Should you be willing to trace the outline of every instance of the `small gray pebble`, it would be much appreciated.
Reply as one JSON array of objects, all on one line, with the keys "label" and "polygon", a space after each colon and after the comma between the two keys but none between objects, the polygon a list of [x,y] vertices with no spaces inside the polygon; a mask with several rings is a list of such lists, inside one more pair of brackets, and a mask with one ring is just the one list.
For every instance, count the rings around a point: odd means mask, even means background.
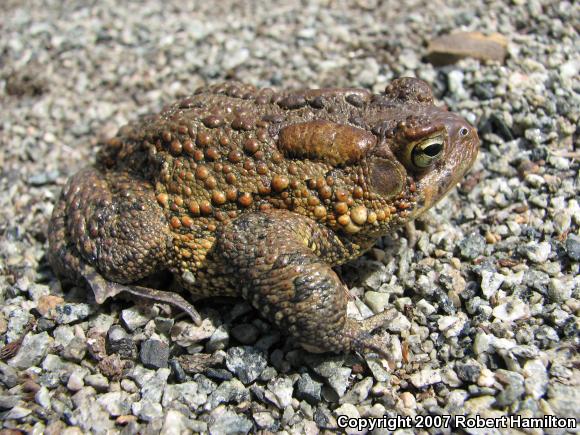
[{"label": "small gray pebble", "polygon": [[390,376],[386,369],[382,365],[379,360],[372,359],[368,359],[367,364],[373,376],[377,381],[382,382],[386,382],[389,380]]},{"label": "small gray pebble", "polygon": [[156,331],[160,334],[169,334],[174,324],[174,319],[167,318],[161,317],[157,317],[153,320],[155,321]]},{"label": "small gray pebble", "polygon": [[75,371],[75,372],[72,373],[68,379],[67,384],[67,388],[71,391],[76,392],[80,390],[84,387],[84,383],[83,376],[79,373]]},{"label": "small gray pebble", "polygon": [[455,371],[458,377],[465,382],[476,383],[481,373],[481,367],[474,361],[468,361],[464,363],[460,362],[455,365]]},{"label": "small gray pebble", "polygon": [[266,367],[259,377],[261,381],[267,382],[275,378],[278,374],[275,368],[273,367]]},{"label": "small gray pebble", "polygon": [[341,399],[341,403],[346,404],[357,405],[362,402],[366,400],[373,385],[373,377],[365,377],[362,381],[358,382],[353,386],[347,392]]},{"label": "small gray pebble", "polygon": [[234,434],[246,434],[252,429],[253,425],[251,421],[242,414],[238,414],[222,406],[213,410],[210,415],[211,420],[208,425],[209,435]]},{"label": "small gray pebble", "polygon": [[580,236],[573,234],[569,234],[566,240],[566,250],[568,255],[572,260],[576,261],[580,261]]},{"label": "small gray pebble", "polygon": [[174,358],[169,361],[169,367],[171,368],[171,372],[177,381],[181,383],[186,382],[187,378],[187,374],[186,374],[178,360]]},{"label": "small gray pebble", "polygon": [[316,408],[314,415],[314,420],[319,429],[328,429],[332,430],[337,428],[337,424],[336,420],[329,409],[325,405],[321,405]]},{"label": "small gray pebble", "polygon": [[145,367],[155,369],[168,367],[169,352],[169,348],[168,344],[159,340],[150,339],[145,341],[141,344],[140,355],[140,360]]},{"label": "small gray pebble", "polygon": [[203,374],[209,378],[214,379],[220,381],[229,380],[233,378],[233,374],[229,371],[225,369],[219,368],[209,367],[203,371]]},{"label": "small gray pebble", "polygon": [[315,373],[321,377],[325,378],[326,382],[339,397],[343,396],[348,385],[348,382],[352,369],[347,367],[343,367],[344,359],[342,356],[334,357],[328,357],[324,358],[318,355],[308,355],[306,360],[309,366],[311,366]]},{"label": "small gray pebble", "polygon": [[236,378],[222,382],[217,388],[209,397],[208,401],[212,409],[223,403],[239,403],[249,398],[249,390]]},{"label": "small gray pebble", "polygon": [[35,397],[35,401],[42,407],[49,410],[50,406],[51,400],[49,391],[47,387],[43,386],[36,392]]},{"label": "small gray pebble", "polygon": [[48,184],[53,184],[60,175],[57,170],[50,170],[52,171],[36,173],[28,178],[28,184],[36,187],[41,186]]},{"label": "small gray pebble", "polygon": [[93,387],[98,391],[106,391],[109,387],[109,382],[107,378],[99,373],[89,375],[84,378],[85,384]]},{"label": "small gray pebble", "polygon": [[32,410],[25,408],[21,406],[15,406],[7,411],[0,414],[0,420],[4,421],[11,420],[20,420],[26,417],[32,413]]},{"label": "small gray pebble", "polygon": [[278,407],[280,409],[284,409],[290,406],[292,402],[293,386],[293,382],[291,378],[287,377],[278,377],[270,381],[267,386],[268,390],[273,393],[274,402]]},{"label": "small gray pebble", "polygon": [[74,337],[63,349],[62,356],[66,359],[78,362],[82,361],[86,353],[87,349],[86,339],[79,337]]},{"label": "small gray pebble", "polygon": [[133,414],[137,416],[144,421],[148,422],[159,419],[163,416],[163,408],[160,403],[158,403],[146,400],[140,400],[142,401],[133,403],[131,408]]},{"label": "small gray pebble", "polygon": [[307,373],[303,373],[300,377],[296,383],[296,396],[298,399],[305,400],[312,405],[314,405],[321,401],[321,397],[322,383],[316,381]]},{"label": "small gray pebble", "polygon": [[249,346],[244,346],[240,347],[235,347],[228,349],[226,356],[226,367],[239,378],[244,384],[248,384],[254,381],[260,375],[267,365],[267,361],[263,353]]},{"label": "small gray pebble", "polygon": [[150,320],[152,316],[145,314],[139,310],[139,308],[135,306],[121,311],[121,318],[124,324],[128,330],[133,331],[140,327],[144,326]]},{"label": "small gray pebble", "polygon": [[55,306],[54,319],[57,324],[68,324],[82,320],[86,319],[95,309],[89,305],[85,303],[68,303],[64,304]]},{"label": "small gray pebble", "polygon": [[459,242],[459,248],[461,257],[468,260],[472,260],[476,258],[482,254],[485,248],[486,243],[484,238],[479,234],[475,233],[468,236]]},{"label": "small gray pebble", "polygon": [[137,345],[121,325],[116,324],[111,326],[107,334],[107,339],[108,349],[110,353],[118,353],[121,358],[128,359],[136,359],[137,355]]},{"label": "small gray pebble", "polygon": [[17,405],[21,398],[16,395],[14,395],[0,394],[0,409],[5,410],[10,409]]},{"label": "small gray pebble", "polygon": [[229,334],[227,328],[223,325],[219,325],[221,326],[217,327],[209,339],[206,345],[206,350],[211,353],[217,350],[223,349],[228,345],[229,341]]},{"label": "small gray pebble", "polygon": [[500,369],[496,371],[496,377],[504,387],[496,397],[496,404],[499,406],[509,406],[521,397],[522,397],[525,392],[524,383],[524,379],[521,374],[506,370]]},{"label": "small gray pebble", "polygon": [[131,409],[131,404],[130,395],[123,391],[116,391],[103,394],[98,397],[97,401],[108,413],[112,417],[129,414]]},{"label": "small gray pebble", "polygon": [[46,331],[36,334],[32,334],[30,333],[26,335],[17,354],[7,362],[8,364],[19,369],[25,369],[39,364],[47,354],[50,346],[53,341],[52,337],[50,337]]}]

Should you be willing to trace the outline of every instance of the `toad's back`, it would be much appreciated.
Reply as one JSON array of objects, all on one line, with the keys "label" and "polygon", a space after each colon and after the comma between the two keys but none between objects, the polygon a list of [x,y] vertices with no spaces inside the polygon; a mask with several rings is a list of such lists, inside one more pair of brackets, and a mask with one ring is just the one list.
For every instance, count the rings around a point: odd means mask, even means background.
[{"label": "toad's back", "polygon": [[[319,205],[329,206],[341,180],[333,180],[332,171],[335,167],[357,162],[368,149],[376,144],[376,137],[366,129],[363,109],[372,96],[366,91],[354,89],[328,89],[289,93],[276,93],[269,89],[257,91],[252,87],[229,83],[201,89],[192,97],[184,99],[155,116],[147,117],[122,129],[116,137],[108,142],[99,156],[98,163],[108,170],[133,173],[154,182],[158,202],[166,210],[174,228],[189,228],[212,229],[221,222],[234,218],[244,210],[288,209],[314,217],[323,214]],[[328,224],[337,224],[332,212],[323,219]],[[352,192],[357,183],[348,180],[349,185],[339,187]],[[352,125],[358,121],[364,128]]]}]

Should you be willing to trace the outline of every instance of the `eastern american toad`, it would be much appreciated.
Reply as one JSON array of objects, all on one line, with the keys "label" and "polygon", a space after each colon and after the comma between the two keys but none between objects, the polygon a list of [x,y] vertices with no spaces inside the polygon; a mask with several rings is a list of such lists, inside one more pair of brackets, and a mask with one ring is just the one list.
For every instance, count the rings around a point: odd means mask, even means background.
[{"label": "eastern american toad", "polygon": [[331,267],[361,255],[379,237],[412,220],[439,201],[464,175],[476,158],[479,142],[477,133],[463,118],[435,105],[429,85],[415,78],[401,78],[390,83],[383,94],[373,94],[363,89],[313,89],[297,91],[274,91],[230,82],[204,88],[153,116],[145,117],[122,128],[114,138],[103,144],[94,165],[85,168],[69,179],[55,207],[49,230],[49,259],[56,273],[70,280],[89,282],[98,303],[122,291],[172,303],[187,311],[197,323],[201,320],[194,308],[175,292],[155,290],[137,283],[162,269],[172,272],[179,286],[198,298],[223,295],[244,297],[264,316],[308,350],[319,351],[383,350],[383,343],[369,333],[387,319],[383,313],[361,322],[346,317],[348,291]]}]

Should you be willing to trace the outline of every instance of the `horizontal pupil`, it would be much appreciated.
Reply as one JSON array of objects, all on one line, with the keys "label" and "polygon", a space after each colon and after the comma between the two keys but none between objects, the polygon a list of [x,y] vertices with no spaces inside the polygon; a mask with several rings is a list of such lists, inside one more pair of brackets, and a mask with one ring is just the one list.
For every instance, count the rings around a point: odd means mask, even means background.
[{"label": "horizontal pupil", "polygon": [[426,155],[430,157],[434,157],[438,155],[441,152],[442,146],[441,144],[432,144],[427,147],[423,150]]}]

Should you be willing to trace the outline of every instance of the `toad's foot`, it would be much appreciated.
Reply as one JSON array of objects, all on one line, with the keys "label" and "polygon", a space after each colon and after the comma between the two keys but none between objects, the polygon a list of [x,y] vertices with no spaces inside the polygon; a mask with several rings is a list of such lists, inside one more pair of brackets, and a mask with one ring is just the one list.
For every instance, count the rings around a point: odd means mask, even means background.
[{"label": "toad's foot", "polygon": [[81,269],[83,276],[93,291],[96,302],[100,304],[104,302],[107,298],[115,296],[123,292],[128,293],[141,298],[153,300],[158,302],[165,303],[178,308],[188,314],[192,320],[197,326],[201,325],[202,318],[193,305],[188,302],[180,295],[171,291],[163,291],[147,287],[135,285],[128,285],[112,282],[107,280],[89,266],[84,265]]},{"label": "toad's foot", "polygon": [[344,331],[345,335],[350,335],[353,342],[353,348],[359,351],[370,350],[375,352],[384,358],[388,358],[385,348],[386,344],[381,338],[371,335],[372,332],[395,319],[398,313],[394,308],[377,314],[360,321],[352,319],[348,319]]}]

